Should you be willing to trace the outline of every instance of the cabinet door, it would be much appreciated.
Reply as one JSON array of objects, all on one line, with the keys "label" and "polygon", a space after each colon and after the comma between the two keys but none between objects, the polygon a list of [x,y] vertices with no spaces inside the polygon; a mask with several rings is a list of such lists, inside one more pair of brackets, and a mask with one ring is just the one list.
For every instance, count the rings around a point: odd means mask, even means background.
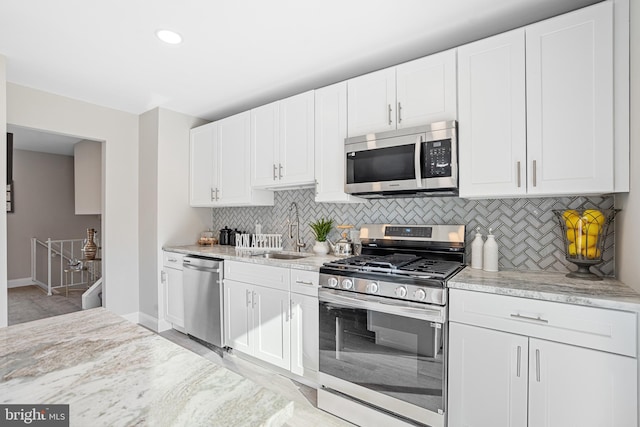
[{"label": "cabinet door", "polygon": [[253,324],[254,356],[269,363],[287,370],[290,370],[290,319],[289,292],[258,286],[254,286],[252,295],[253,301]]},{"label": "cabinet door", "polygon": [[273,186],[278,178],[278,171],[276,163],[276,155],[278,144],[278,119],[279,113],[278,102],[274,102],[251,110],[251,180],[252,186],[257,187]]},{"label": "cabinet door", "polygon": [[253,354],[251,335],[253,326],[252,306],[253,286],[241,282],[225,279],[223,288],[224,294],[224,345],[247,354]]},{"label": "cabinet door", "polygon": [[524,29],[519,29],[463,46],[458,49],[458,79],[460,186],[460,197],[487,197],[524,195],[526,191],[526,135],[525,36]]},{"label": "cabinet door", "polygon": [[397,128],[404,128],[446,120],[455,120],[457,116],[456,99],[456,51],[453,49],[396,66],[396,110]]},{"label": "cabinet door", "polygon": [[528,193],[533,194],[557,194],[600,193],[613,191],[613,33],[612,2],[604,2],[593,6],[563,15],[526,27],[527,77],[527,132],[529,180]]},{"label": "cabinet door", "polygon": [[465,325],[451,322],[449,331],[448,406],[448,426],[453,427],[508,427],[527,426],[527,375],[528,337]]},{"label": "cabinet door", "polygon": [[251,201],[250,162],[250,146],[251,116],[249,111],[218,121],[218,128],[220,180],[219,204],[230,204],[247,203]]},{"label": "cabinet door", "polygon": [[174,268],[164,268],[165,290],[165,319],[170,322],[175,326],[182,328],[184,328],[184,305],[183,288],[182,271]]},{"label": "cabinet door", "polygon": [[314,91],[310,91],[280,101],[279,124],[279,141],[278,172],[280,185],[299,185],[310,184],[314,182]]},{"label": "cabinet door", "polygon": [[191,130],[190,135],[190,206],[212,206],[215,200],[215,190],[218,186],[218,170],[215,161],[218,157],[216,152],[217,140],[217,123],[211,123]]},{"label": "cabinet door", "polygon": [[347,136],[347,82],[342,82],[315,90],[315,152],[316,202],[363,202],[364,200],[344,193],[345,179],[345,155],[344,140]]},{"label": "cabinet door", "polygon": [[348,136],[356,136],[376,132],[391,130],[396,128],[395,118],[396,114],[395,108],[396,104],[395,87],[395,66],[348,80]]},{"label": "cabinet door", "polygon": [[609,426],[607,427],[637,426],[637,359],[569,345],[531,338],[529,353],[529,427],[560,427],[569,426],[592,427]]},{"label": "cabinet door", "polygon": [[307,377],[311,379],[316,379],[319,362],[319,313],[318,298],[306,295],[295,294],[291,293],[291,371],[298,375]]}]

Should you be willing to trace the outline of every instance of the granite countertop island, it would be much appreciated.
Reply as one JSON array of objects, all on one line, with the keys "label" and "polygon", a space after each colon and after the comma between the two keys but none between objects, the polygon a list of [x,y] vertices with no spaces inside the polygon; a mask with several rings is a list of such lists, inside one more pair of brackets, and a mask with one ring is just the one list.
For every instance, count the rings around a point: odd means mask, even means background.
[{"label": "granite countertop island", "polygon": [[0,330],[0,403],[9,404],[70,404],[70,426],[125,426],[138,425],[161,426],[177,425],[192,426],[278,426],[286,423],[293,410],[293,402],[195,354],[165,339],[102,308],[98,308],[12,326]]}]

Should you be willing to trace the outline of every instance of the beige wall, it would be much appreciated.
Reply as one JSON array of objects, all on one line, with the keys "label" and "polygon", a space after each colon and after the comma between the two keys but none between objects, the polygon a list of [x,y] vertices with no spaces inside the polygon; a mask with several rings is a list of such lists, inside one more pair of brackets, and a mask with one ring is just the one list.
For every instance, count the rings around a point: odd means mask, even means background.
[{"label": "beige wall", "polygon": [[[7,83],[7,122],[15,125],[97,141],[104,141],[103,147],[104,181],[103,204],[104,210],[102,226],[104,297],[107,309],[135,321],[138,315],[138,164],[138,116],[10,83]],[[6,305],[6,293],[0,289],[0,305]],[[3,277],[2,265],[0,260],[0,277]],[[0,246],[6,241],[0,238]],[[4,76],[0,76],[4,84]]]},{"label": "beige wall", "polygon": [[150,328],[162,330],[168,328],[167,324],[159,321],[164,298],[160,281],[160,271],[162,267],[162,246],[168,244],[194,244],[199,236],[199,232],[211,226],[211,210],[204,208],[190,208],[189,203],[189,130],[207,122],[196,118],[164,109],[156,108],[140,116],[140,199],[140,238],[140,288],[139,292],[141,322]]},{"label": "beige wall", "polygon": [[[7,281],[7,259],[6,244],[7,242],[6,209],[2,208],[6,202],[6,192],[0,191],[0,289],[0,327],[4,327],[8,324]],[[6,60],[4,56],[0,54],[0,135],[6,135]],[[0,149],[0,182],[1,188],[5,188],[6,182],[6,149]],[[6,140],[2,138],[3,142],[0,147],[6,147]]]},{"label": "beige wall", "polygon": [[616,196],[616,206],[622,209],[616,220],[616,266],[617,276],[621,281],[634,288],[640,292],[640,262],[638,262],[640,252],[638,244],[640,240],[640,120],[637,120],[640,116],[640,1],[630,1],[630,12],[630,77],[630,118],[630,193]]},{"label": "beige wall", "polygon": [[102,148],[101,143],[93,141],[82,141],[74,144],[74,179],[75,201],[75,213],[85,215],[90,214],[97,215],[102,214]]},{"label": "beige wall", "polygon": [[27,278],[31,276],[30,255],[30,240],[32,236],[44,241],[48,238],[57,239],[78,239],[86,237],[86,228],[91,227],[100,230],[100,217],[95,215],[74,215],[74,157],[20,150],[14,150],[14,170],[15,212],[7,215],[7,248],[8,280]]}]

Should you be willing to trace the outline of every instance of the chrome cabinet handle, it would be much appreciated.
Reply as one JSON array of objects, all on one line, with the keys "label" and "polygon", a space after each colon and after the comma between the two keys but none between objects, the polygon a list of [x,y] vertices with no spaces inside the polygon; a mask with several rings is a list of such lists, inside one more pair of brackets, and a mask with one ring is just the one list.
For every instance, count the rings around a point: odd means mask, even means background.
[{"label": "chrome cabinet handle", "polygon": [[517,346],[517,377],[520,377],[521,375],[521,346]]},{"label": "chrome cabinet handle", "polygon": [[549,323],[549,321],[538,316],[538,317],[525,316],[520,314],[510,314],[510,317],[528,320],[535,321],[547,324]]},{"label": "chrome cabinet handle", "polygon": [[215,189],[211,188],[211,192],[210,197],[212,202],[213,201],[215,200],[214,195],[214,190]]},{"label": "chrome cabinet handle", "polygon": [[281,181],[282,177],[282,171],[283,167],[281,163],[279,163],[279,178]]},{"label": "chrome cabinet handle", "polygon": [[539,382],[540,382],[540,350],[538,349],[536,349],[536,381]]},{"label": "chrome cabinet handle", "polygon": [[252,295],[252,305],[254,309],[256,305],[256,292],[253,292]]},{"label": "chrome cabinet handle", "polygon": [[218,201],[219,199],[218,193],[219,191],[217,187],[215,190],[215,200]]},{"label": "chrome cabinet handle", "polygon": [[246,304],[248,308],[251,304],[251,292],[248,290],[246,290]]},{"label": "chrome cabinet handle", "polygon": [[388,124],[391,125],[392,123],[392,119],[391,115],[392,113],[392,109],[390,104],[388,104]]},{"label": "chrome cabinet handle", "polygon": [[161,283],[165,284],[166,282],[166,273],[165,271],[161,271]]},{"label": "chrome cabinet handle", "polygon": [[169,258],[168,261],[171,262],[177,262],[177,259],[175,258]]},{"label": "chrome cabinet handle", "polygon": [[273,164],[273,179],[274,181],[277,180],[277,168],[276,164]]},{"label": "chrome cabinet handle", "polygon": [[293,318],[295,310],[294,309],[294,303],[293,299],[290,299],[289,312],[289,319],[291,320]]},{"label": "chrome cabinet handle", "polygon": [[313,282],[309,281],[296,280],[295,283],[306,285],[310,285],[313,286],[314,284]]},{"label": "chrome cabinet handle", "polygon": [[536,160],[533,160],[533,170],[532,174],[533,184],[534,188],[537,184],[537,171],[536,164],[537,164]]},{"label": "chrome cabinet handle", "polygon": [[398,109],[397,112],[398,118],[397,123],[401,123],[402,119],[401,116],[401,104],[402,103],[398,102],[397,109]]},{"label": "chrome cabinet handle", "polygon": [[520,188],[521,186],[521,162],[519,161],[517,161],[517,187]]}]

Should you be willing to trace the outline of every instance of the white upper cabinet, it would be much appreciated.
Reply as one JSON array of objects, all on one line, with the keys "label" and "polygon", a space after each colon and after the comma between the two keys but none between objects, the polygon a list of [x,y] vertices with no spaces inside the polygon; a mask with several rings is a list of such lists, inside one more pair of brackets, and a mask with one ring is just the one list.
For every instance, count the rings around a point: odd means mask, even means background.
[{"label": "white upper cabinet", "polygon": [[599,4],[458,48],[458,61],[460,156],[460,197],[493,197],[531,195],[595,194],[614,191],[613,72],[613,22],[611,1]]},{"label": "white upper cabinet", "polygon": [[396,67],[396,112],[397,128],[403,128],[417,126],[442,121],[456,119],[456,50],[453,49],[402,64]]},{"label": "white upper cabinet", "polygon": [[228,206],[273,205],[273,193],[269,191],[252,189],[250,181],[250,112],[247,111],[191,130],[191,158],[190,181],[191,206],[216,207]]},{"label": "white upper cabinet", "polygon": [[218,169],[214,159],[219,158],[216,152],[217,144],[217,123],[214,122],[192,129],[190,133],[190,206],[212,206],[216,199],[215,190],[218,187]]},{"label": "white upper cabinet", "polygon": [[519,29],[458,48],[458,69],[460,192],[460,197],[514,196],[526,194],[526,132],[525,35],[524,29]]},{"label": "white upper cabinet", "polygon": [[345,155],[344,140],[347,135],[347,81],[315,90],[315,156],[316,202],[364,202],[364,200],[344,193],[345,179]]},{"label": "white upper cabinet", "polygon": [[348,81],[348,137],[426,124],[439,121],[456,119],[456,57],[454,49],[357,77]]},{"label": "white upper cabinet", "polygon": [[314,92],[311,91],[259,107],[251,111],[251,178],[253,187],[262,188],[281,188],[311,185],[314,183]]},{"label": "white upper cabinet", "polygon": [[613,161],[614,145],[613,110],[613,2],[604,2],[599,4],[526,27],[527,77],[527,143],[528,167],[532,168],[528,178],[528,191],[532,194],[547,194],[600,193],[613,191]]}]

